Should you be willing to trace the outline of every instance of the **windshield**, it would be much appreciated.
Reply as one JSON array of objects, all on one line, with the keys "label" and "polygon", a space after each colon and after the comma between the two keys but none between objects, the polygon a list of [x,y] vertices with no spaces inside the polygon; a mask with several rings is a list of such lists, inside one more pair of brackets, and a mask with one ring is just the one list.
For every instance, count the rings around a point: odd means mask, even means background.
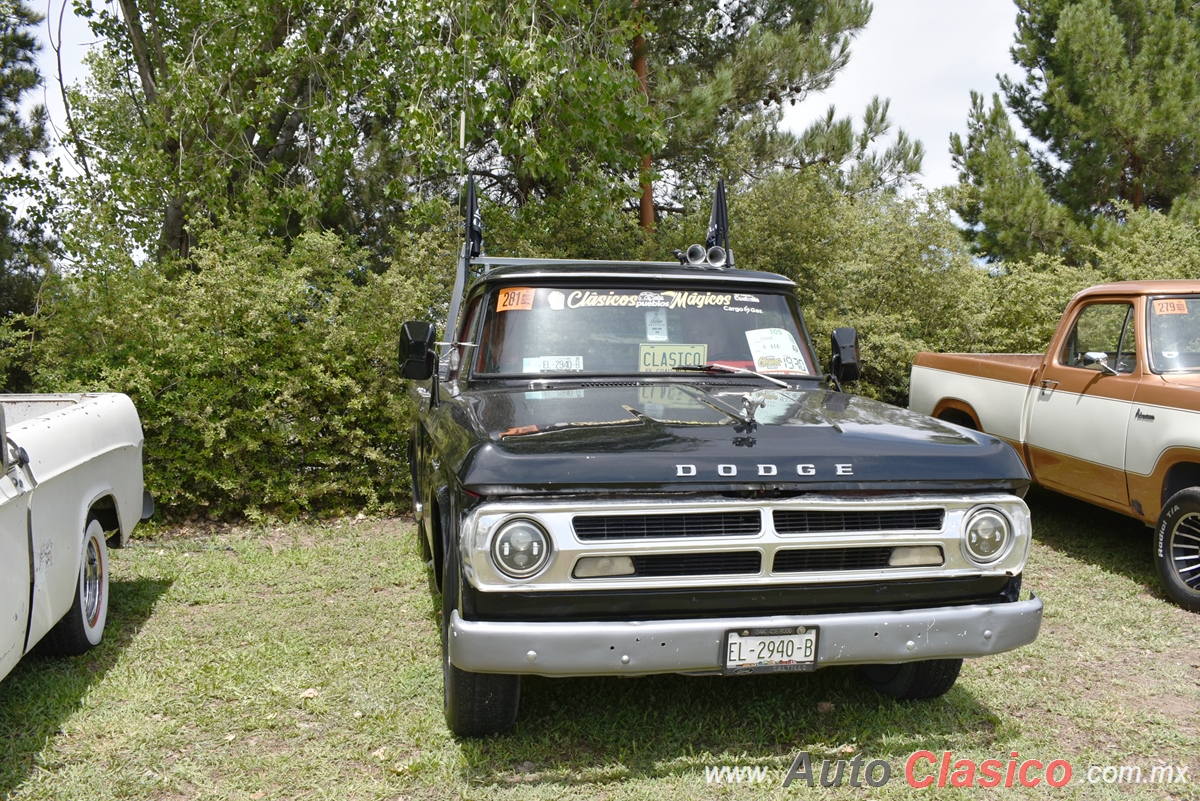
[{"label": "windshield", "polygon": [[696,367],[711,363],[783,376],[813,376],[818,372],[800,325],[797,305],[789,295],[733,291],[703,287],[643,288],[636,285],[614,289],[611,284],[594,286],[512,286],[491,288],[484,300],[486,315],[474,365],[475,375],[593,373],[615,374],[673,372],[682,367]]},{"label": "windshield", "polygon": [[1191,372],[1200,371],[1200,295],[1150,298],[1148,305],[1149,323],[1148,327],[1151,367],[1154,372]]}]

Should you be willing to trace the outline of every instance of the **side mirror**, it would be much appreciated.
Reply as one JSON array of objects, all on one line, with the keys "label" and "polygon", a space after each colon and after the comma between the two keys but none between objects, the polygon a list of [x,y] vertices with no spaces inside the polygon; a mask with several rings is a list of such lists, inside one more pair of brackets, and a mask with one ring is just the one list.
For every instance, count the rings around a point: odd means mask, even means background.
[{"label": "side mirror", "polygon": [[1094,351],[1084,353],[1081,360],[1082,365],[1086,367],[1094,365],[1099,365],[1102,374],[1117,375],[1118,371],[1110,366],[1108,362],[1108,355],[1103,352]]},{"label": "side mirror", "polygon": [[861,376],[857,331],[852,327],[835,328],[831,334],[832,353],[831,366],[831,372],[838,383],[856,381]]},{"label": "side mirror", "polygon": [[428,380],[434,373],[437,356],[435,348],[436,343],[435,330],[433,323],[417,321],[408,321],[402,325],[399,343],[399,363],[401,376],[406,379],[421,380]]}]

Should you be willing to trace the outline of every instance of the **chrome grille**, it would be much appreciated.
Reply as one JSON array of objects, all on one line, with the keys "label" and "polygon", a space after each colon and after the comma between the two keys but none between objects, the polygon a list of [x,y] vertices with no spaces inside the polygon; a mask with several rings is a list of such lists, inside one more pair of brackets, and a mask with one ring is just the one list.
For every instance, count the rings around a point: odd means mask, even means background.
[{"label": "chrome grille", "polygon": [[631,557],[635,567],[635,575],[640,577],[661,576],[695,576],[710,575],[755,574],[761,570],[761,554],[756,551],[738,552],[689,554],[658,554],[638,555]]},{"label": "chrome grille", "polygon": [[573,530],[580,540],[611,540],[753,535],[759,534],[761,530],[761,516],[757,510],[732,512],[659,515],[635,515],[575,516],[572,521]]},{"label": "chrome grille", "polygon": [[868,570],[888,568],[893,549],[889,547],[866,547],[836,548],[792,549],[776,551],[772,569],[774,573],[831,571]]},{"label": "chrome grille", "polygon": [[785,534],[855,532],[872,531],[907,531],[918,530],[941,531],[945,513],[941,508],[923,509],[822,511],[792,510],[773,510],[773,520],[776,531]]}]

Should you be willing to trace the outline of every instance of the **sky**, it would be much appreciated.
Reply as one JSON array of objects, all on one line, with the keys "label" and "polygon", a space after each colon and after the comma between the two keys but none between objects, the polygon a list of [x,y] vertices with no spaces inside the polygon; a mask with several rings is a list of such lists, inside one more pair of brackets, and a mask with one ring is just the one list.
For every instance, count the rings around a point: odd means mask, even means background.
[{"label": "sky", "polygon": [[[851,60],[827,91],[788,109],[784,125],[799,132],[834,104],[840,117],[848,114],[858,120],[873,95],[891,100],[889,115],[895,125],[923,143],[927,152],[920,181],[929,188],[954,183],[958,179],[950,163],[948,143],[951,132],[965,133],[971,89],[989,96],[999,89],[996,74],[1019,76],[1009,53],[1015,28],[1016,7],[1013,0],[875,0],[871,22],[853,43]],[[62,104],[56,80],[55,53],[48,43],[61,41],[64,73],[68,83],[83,79],[82,57],[94,39],[84,23],[71,14],[70,0],[45,0],[49,5],[35,8],[47,16],[42,32],[42,67],[46,82],[45,101],[55,124],[63,125]]]},{"label": "sky", "polygon": [[[58,77],[58,61],[61,53],[63,79],[67,85],[82,81],[86,73],[81,61],[95,38],[83,20],[74,16],[71,7],[71,0],[45,0],[40,4],[34,0],[27,0],[27,5],[45,17],[39,33],[39,39],[42,45],[39,61],[44,84],[42,95],[37,101],[45,104],[50,114],[52,124],[60,130],[66,125]],[[60,44],[59,53],[55,52],[54,46]]]},{"label": "sky", "polygon": [[954,132],[965,133],[971,89],[982,93],[988,98],[999,89],[997,73],[1022,78],[1009,53],[1015,31],[1016,7],[1013,0],[875,0],[871,21],[851,46],[851,59],[829,90],[789,109],[784,123],[797,133],[825,114],[830,104],[836,107],[839,118],[850,114],[857,122],[873,96],[891,100],[889,115],[895,125],[923,143],[926,151],[920,183],[932,187],[955,183],[958,177],[950,162],[949,135]]}]

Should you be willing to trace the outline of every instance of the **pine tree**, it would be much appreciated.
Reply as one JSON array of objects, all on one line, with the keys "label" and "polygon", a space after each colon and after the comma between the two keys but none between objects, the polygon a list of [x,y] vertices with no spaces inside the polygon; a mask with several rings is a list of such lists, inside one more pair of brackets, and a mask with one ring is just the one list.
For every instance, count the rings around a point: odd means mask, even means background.
[{"label": "pine tree", "polygon": [[1046,144],[1037,164],[1052,196],[1077,214],[1112,213],[1114,201],[1125,201],[1133,207],[1169,211],[1175,198],[1197,192],[1200,173],[1200,7],[1181,0],[1019,0],[1018,30],[1014,58],[1027,75],[1023,82],[1001,81],[1010,109],[1036,139]]},{"label": "pine tree", "polygon": [[651,73],[650,98],[656,117],[664,121],[666,140],[654,161],[659,172],[668,174],[668,195],[683,201],[697,190],[705,194],[711,175],[758,177],[774,169],[818,165],[840,168],[831,172],[855,187],[891,182],[919,172],[923,149],[901,131],[890,149],[878,154],[870,148],[890,130],[886,102],[874,101],[866,110],[859,130],[848,117],[838,118],[834,109],[799,136],[780,129],[784,106],[803,102],[809,94],[826,89],[849,60],[851,40],[870,20],[871,6],[867,0],[702,0],[688,3],[646,2],[642,5],[653,33],[647,37]]},{"label": "pine tree", "polygon": [[985,109],[983,96],[973,91],[966,140],[952,133],[950,146],[953,164],[959,170],[960,184],[955,195],[954,208],[966,225],[965,233],[976,253],[988,259],[1026,259],[1038,253],[1056,254],[1072,261],[1079,242],[1087,239],[1087,231],[1076,222],[1067,208],[1051,199],[1037,171],[1028,145],[1020,140],[1013,129],[998,95],[993,95],[991,107]]},{"label": "pine tree", "polygon": [[42,18],[18,0],[0,0],[0,151],[0,188],[4,196],[0,204],[0,316],[31,311],[37,286],[45,263],[45,254],[40,230],[27,211],[22,214],[18,197],[37,189],[31,174],[37,154],[45,152],[48,146],[45,128],[46,113],[43,106],[34,106],[27,112],[23,109],[30,93],[42,82],[36,66],[36,56],[39,45],[30,30],[38,25]]},{"label": "pine tree", "polygon": [[975,228],[975,246],[991,258],[1020,258],[1032,251],[1057,253],[1103,236],[1107,223],[1132,210],[1170,211],[1180,202],[1191,207],[1200,197],[1200,7],[1182,0],[1019,0],[1014,61],[1026,73],[1023,80],[1000,78],[1007,107],[1032,135],[1034,143],[1020,143],[998,103],[985,113],[979,100],[974,98],[967,142],[953,138],[952,149],[965,191],[957,210]]}]

